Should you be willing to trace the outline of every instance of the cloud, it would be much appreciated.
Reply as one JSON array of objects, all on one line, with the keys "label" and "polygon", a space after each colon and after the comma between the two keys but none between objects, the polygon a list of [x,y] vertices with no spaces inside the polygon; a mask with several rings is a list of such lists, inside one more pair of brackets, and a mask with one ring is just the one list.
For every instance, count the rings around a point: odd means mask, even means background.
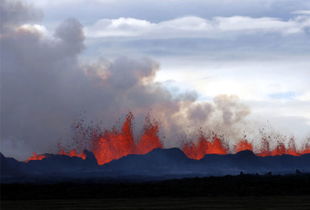
[{"label": "cloud", "polygon": [[278,18],[267,17],[255,18],[243,16],[221,17],[216,17],[209,19],[205,19],[193,16],[190,16],[154,23],[144,20],[129,18],[107,19],[102,19],[91,25],[86,28],[86,36],[90,38],[111,37],[139,37],[147,39],[162,38],[182,38],[186,37],[190,38],[197,37],[213,38],[215,39],[234,36],[238,35],[263,33],[276,33],[284,35],[304,33],[306,29],[310,27],[310,18],[297,16],[297,17],[287,20],[282,20]]},{"label": "cloud", "polygon": [[104,37],[109,36],[136,36],[144,32],[141,31],[146,31],[152,27],[152,24],[149,22],[144,20],[140,20],[132,18],[120,18],[118,19],[111,19],[113,20],[105,19],[99,20],[92,26],[88,29],[87,30],[89,35],[92,36]]},{"label": "cloud", "polygon": [[290,12],[298,10],[310,10],[310,5],[309,1],[301,0],[246,0],[210,0],[206,1],[196,0],[160,0],[156,1],[146,0],[133,0],[129,1],[121,0],[94,0],[90,1],[84,0],[55,0],[51,1],[47,0],[24,0],[38,6],[43,9],[47,17],[50,21],[61,20],[70,17],[81,17],[83,23],[93,22],[96,20],[104,18],[111,19],[116,19],[120,17],[129,17],[146,20],[152,22],[159,22],[179,17],[192,16],[198,16],[204,18],[209,18],[217,16],[229,17],[230,16],[239,16],[262,17],[273,16],[286,19],[291,16]]},{"label": "cloud", "polygon": [[297,10],[293,12],[292,13],[292,14],[303,15],[310,15],[310,10]]},{"label": "cloud", "polygon": [[12,0],[8,3],[9,0],[0,0],[0,10],[1,18],[0,31],[6,30],[9,27],[13,27],[22,23],[27,22],[31,22],[39,20],[42,16],[42,14],[40,11],[18,1]]}]

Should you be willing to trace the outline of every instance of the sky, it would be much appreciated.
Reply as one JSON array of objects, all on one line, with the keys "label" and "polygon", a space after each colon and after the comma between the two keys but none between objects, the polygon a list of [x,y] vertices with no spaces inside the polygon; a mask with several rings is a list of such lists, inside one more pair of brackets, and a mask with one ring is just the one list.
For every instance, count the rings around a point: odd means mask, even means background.
[{"label": "sky", "polygon": [[[147,73],[132,71],[144,80],[149,78],[170,94],[171,99],[160,100],[155,97],[159,104],[172,100],[180,101],[182,97],[194,104],[213,103],[217,97],[224,94],[229,96],[238,97],[238,101],[249,108],[249,112],[246,116],[247,124],[255,124],[255,129],[267,127],[274,132],[283,135],[292,135],[301,141],[310,136],[310,1],[300,0],[162,0],[155,1],[147,0],[52,0],[23,0],[24,7],[31,12],[27,13],[28,22],[18,20],[19,27],[39,33],[50,41],[60,37],[70,43],[84,39],[72,51],[68,50],[78,62],[91,63],[91,67],[100,66],[97,62],[120,62],[118,69],[133,65],[130,61],[118,61],[124,58],[134,59],[139,63],[134,65],[146,69]],[[65,31],[75,30],[76,25],[80,25],[82,35],[71,38],[71,34]],[[68,19],[76,21],[75,25],[71,23],[60,30],[58,26]],[[9,151],[16,145],[7,140],[2,140]],[[150,102],[146,107],[155,110],[160,105],[152,106]],[[14,136],[6,135],[1,138],[14,139]],[[47,146],[35,148],[42,152]],[[72,116],[82,111],[78,107]],[[68,49],[62,46],[61,54]],[[187,99],[189,92],[194,99]],[[107,77],[104,73],[100,78]],[[156,70],[151,70],[155,64]],[[118,84],[123,81],[117,79]],[[124,114],[120,111],[116,114]]]}]

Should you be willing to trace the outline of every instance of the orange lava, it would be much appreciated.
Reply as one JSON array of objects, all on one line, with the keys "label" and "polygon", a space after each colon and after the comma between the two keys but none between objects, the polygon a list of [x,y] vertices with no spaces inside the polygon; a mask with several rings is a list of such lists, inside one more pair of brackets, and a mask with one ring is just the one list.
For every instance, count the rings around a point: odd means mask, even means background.
[{"label": "orange lava", "polygon": [[283,155],[286,154],[286,149],[284,144],[282,143],[278,143],[278,144],[271,152],[271,156]]},{"label": "orange lava", "polygon": [[300,155],[299,154],[296,148],[295,142],[293,138],[291,139],[290,139],[289,143],[287,151],[286,149],[286,154],[296,156]]},{"label": "orange lava", "polygon": [[136,145],[135,146],[135,154],[146,154],[153,150],[158,148],[162,148],[163,146],[160,139],[158,135],[159,129],[159,128],[158,124],[154,124],[147,120],[146,127],[145,125],[143,135],[141,135],[140,139]]},{"label": "orange lava", "polygon": [[[91,135],[91,145],[90,149],[94,154],[99,165],[105,164],[114,160],[119,159],[130,154],[146,154],[155,149],[164,147],[158,135],[159,131],[159,125],[157,122],[153,122],[148,118],[146,118],[144,128],[142,133],[136,140],[133,135],[133,122],[134,116],[130,112],[126,117],[121,129],[106,130],[103,132],[96,130],[92,130]],[[256,151],[252,143],[245,139],[241,140],[231,149],[221,139],[216,136],[207,138],[202,134],[201,134],[196,144],[192,143],[185,143],[181,148],[188,158],[199,160],[208,154],[215,154],[224,155],[230,152],[235,153],[247,150]],[[271,148],[270,141],[265,136],[260,143],[260,147],[256,153],[257,156],[266,157],[264,156],[290,155],[297,156],[310,153],[310,142],[306,143],[301,150],[297,150],[294,139],[291,138],[286,148],[285,143],[279,142]],[[67,151],[60,147],[58,154],[86,159],[86,154],[82,152],[80,153],[75,149]],[[47,157],[46,156],[35,153],[24,162],[28,162],[31,160],[41,160]],[[87,130],[83,130],[81,123],[75,128],[81,129],[81,133],[86,136],[88,135]]]},{"label": "orange lava", "polygon": [[131,154],[145,154],[157,148],[162,148],[162,144],[158,136],[158,124],[153,124],[149,121],[148,121],[143,133],[139,139],[138,143],[135,143],[132,131],[132,124],[133,116],[130,112],[126,118],[124,123],[120,131],[115,129],[111,131],[105,131],[104,134],[97,138],[93,139],[92,151],[96,157],[98,165],[102,165],[111,161],[125,156]]},{"label": "orange lava", "polygon": [[263,157],[268,156],[272,155],[271,154],[270,149],[270,145],[269,141],[265,138],[264,137],[261,141],[261,145],[260,152],[259,151],[256,155]]},{"label": "orange lava", "polygon": [[105,131],[103,135],[97,138],[93,139],[93,141],[92,150],[97,160],[98,164],[102,165],[115,159],[118,159],[134,152],[134,141],[132,133],[132,118],[133,118],[132,114],[129,114],[126,118],[126,119],[122,127],[121,131],[118,131],[115,129],[111,131]]},{"label": "orange lava", "polygon": [[34,152],[33,151],[33,155],[26,160],[25,162],[28,162],[32,160],[41,160],[47,157],[44,155],[38,154]]},{"label": "orange lava", "polygon": [[246,140],[241,140],[235,147],[235,152],[239,152],[247,150],[253,151],[253,145]]},{"label": "orange lava", "polygon": [[310,152],[310,143],[306,144],[305,143],[303,150],[299,153],[302,154],[309,154]]},{"label": "orange lava", "polygon": [[86,154],[82,153],[79,153],[74,149],[68,152],[67,152],[62,149],[57,153],[60,155],[64,155],[72,157],[78,157],[83,159],[84,161],[86,158]]},{"label": "orange lava", "polygon": [[263,156],[261,157],[270,156],[286,155],[299,156],[305,154],[309,154],[310,152],[310,145],[306,144],[302,150],[297,150],[294,139],[290,139],[287,149],[286,147],[282,142],[278,142],[274,149],[271,150],[269,144],[269,143],[266,139],[262,139],[261,145],[262,145],[261,149],[259,153],[256,153],[257,156]]},{"label": "orange lava", "polygon": [[201,135],[199,141],[197,145],[196,145],[192,143],[188,143],[184,144],[183,148],[183,151],[189,158],[198,160],[203,158],[206,154],[219,154],[223,155],[228,153],[228,149],[225,147],[220,139],[216,137],[214,137],[212,141],[208,141],[203,135]]}]

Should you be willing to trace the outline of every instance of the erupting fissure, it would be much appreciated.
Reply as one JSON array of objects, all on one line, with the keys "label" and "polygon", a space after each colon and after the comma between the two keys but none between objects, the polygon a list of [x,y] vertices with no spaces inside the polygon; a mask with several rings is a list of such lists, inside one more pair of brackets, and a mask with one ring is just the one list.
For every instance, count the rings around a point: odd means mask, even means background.
[{"label": "erupting fissure", "polygon": [[85,160],[86,158],[86,153],[85,155],[82,151],[82,153],[78,153],[75,149],[71,150],[68,152],[67,153],[64,149],[60,149],[62,150],[59,150],[58,154],[60,155],[64,155],[72,157],[77,157],[81,158]]},{"label": "erupting fissure", "polygon": [[139,142],[135,142],[133,135],[132,126],[133,114],[129,113],[126,118],[124,123],[120,131],[115,129],[111,131],[106,131],[101,135],[97,136],[92,139],[92,150],[97,160],[98,164],[102,165],[116,159],[118,159],[129,154],[145,154],[157,148],[162,148],[162,144],[158,136],[159,127],[157,123],[153,123],[147,118],[143,133],[138,141]]},{"label": "erupting fissure", "polygon": [[[146,154],[157,148],[163,148],[163,145],[158,135],[159,129],[159,125],[157,122],[153,122],[148,118],[146,118],[143,132],[139,137],[137,141],[134,139],[132,122],[134,117],[132,113],[129,113],[126,118],[120,130],[115,128],[111,130],[106,130],[103,132],[92,132],[91,141],[91,147],[90,149],[94,154],[98,164],[102,165],[117,159],[119,159],[130,154]],[[201,134],[197,143],[185,143],[181,148],[186,156],[189,158],[198,160],[203,158],[206,154],[216,154],[223,155],[231,153],[235,153],[247,150],[253,151],[258,156],[274,156],[287,154],[288,155],[298,156],[304,154],[310,153],[310,144],[305,144],[302,150],[297,150],[294,139],[290,139],[289,143],[287,148],[282,142],[277,142],[276,146],[272,150],[270,147],[270,143],[266,138],[262,138],[261,143],[261,147],[258,152],[254,150],[252,143],[245,139],[240,140],[232,149],[221,139],[215,135],[208,138]],[[86,159],[86,154],[82,152],[78,152],[75,148],[66,152],[64,148],[60,148],[57,154]],[[46,155],[32,153],[34,154],[25,161],[28,162],[32,160],[41,160],[47,157]],[[75,128],[82,128],[80,125]]]},{"label": "erupting fissure", "polygon": [[33,155],[26,160],[25,162],[28,162],[32,160],[41,160],[47,157],[44,155],[38,154],[34,152],[33,151]]},{"label": "erupting fissure", "polygon": [[201,135],[198,144],[190,143],[185,143],[182,149],[183,151],[187,156],[188,157],[192,159],[201,159],[207,154],[226,154],[228,153],[228,149],[227,146],[225,146],[219,138],[215,136],[212,141],[208,141],[202,133]]}]

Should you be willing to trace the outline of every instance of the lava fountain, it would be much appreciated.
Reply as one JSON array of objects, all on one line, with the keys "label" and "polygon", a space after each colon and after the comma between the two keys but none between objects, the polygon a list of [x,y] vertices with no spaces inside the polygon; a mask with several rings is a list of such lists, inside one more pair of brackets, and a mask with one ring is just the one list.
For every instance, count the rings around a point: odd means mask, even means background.
[{"label": "lava fountain", "polygon": [[[159,125],[157,122],[153,122],[148,118],[146,118],[144,128],[142,134],[136,139],[134,138],[133,131],[133,121],[134,117],[132,113],[129,113],[126,117],[120,129],[115,128],[101,132],[96,130],[91,131],[90,138],[91,144],[90,149],[94,154],[98,164],[101,165],[105,164],[113,160],[119,159],[130,154],[146,154],[157,148],[163,148],[163,145],[158,134],[159,132]],[[203,158],[206,154],[214,154],[223,155],[231,153],[235,153],[247,150],[253,151],[258,156],[266,157],[264,156],[290,155],[297,156],[310,153],[310,144],[305,144],[302,150],[297,150],[294,139],[290,139],[288,146],[287,148],[284,143],[279,141],[272,150],[268,139],[264,137],[261,140],[259,151],[255,151],[252,143],[245,139],[242,139],[231,149],[222,139],[215,135],[212,137],[207,137],[201,133],[197,143],[184,143],[181,148],[185,155],[189,158],[198,160]],[[79,152],[75,149],[66,151],[64,148],[60,148],[57,154],[86,159],[86,154]],[[45,155],[34,153],[34,154],[25,161],[28,162],[32,160],[41,160],[47,157]],[[89,136],[89,132],[84,130],[83,126],[79,125],[75,127],[82,130],[81,133]]]}]

